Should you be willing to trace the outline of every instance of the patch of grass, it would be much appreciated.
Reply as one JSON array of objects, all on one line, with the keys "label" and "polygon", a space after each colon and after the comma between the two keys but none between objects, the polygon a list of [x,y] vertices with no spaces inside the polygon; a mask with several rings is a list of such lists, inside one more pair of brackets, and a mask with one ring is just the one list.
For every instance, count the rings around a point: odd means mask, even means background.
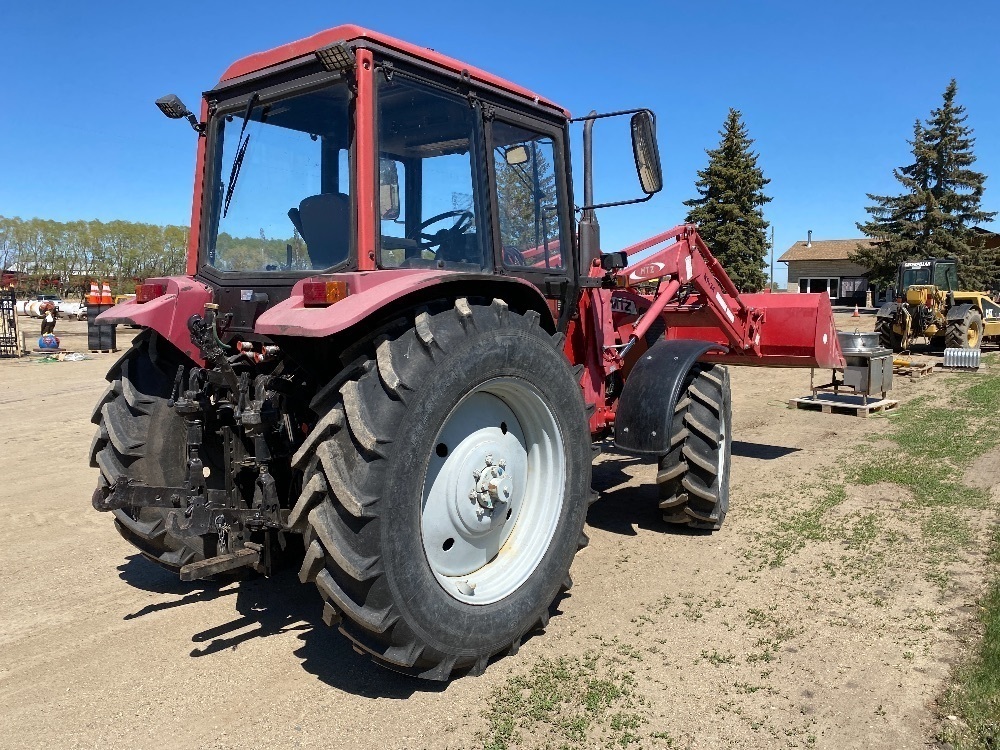
[{"label": "patch of grass", "polygon": [[555,659],[539,658],[527,675],[512,678],[491,692],[484,712],[488,722],[488,728],[477,736],[483,750],[506,750],[527,744],[557,747],[605,746],[626,748],[641,741],[639,730],[646,721],[645,700],[637,691],[637,682],[632,673],[621,668],[617,662],[593,651],[589,651],[581,658],[562,657]]},{"label": "patch of grass", "polygon": [[725,664],[730,664],[734,662],[736,658],[736,655],[731,653],[721,653],[714,649],[709,652],[708,650],[702,650],[701,654],[701,658],[706,660],[714,666],[719,666]]},{"label": "patch of grass", "polygon": [[993,578],[990,588],[980,602],[979,616],[983,629],[982,643],[975,657],[956,673],[956,683],[942,699],[942,713],[955,719],[946,718],[938,737],[943,742],[949,742],[958,750],[995,750],[1000,747],[1000,524],[993,531],[990,556]]},{"label": "patch of grass", "polygon": [[963,470],[982,454],[1000,445],[1000,377],[986,377],[964,387],[960,378],[944,379],[942,391],[952,389],[946,405],[940,405],[928,396],[914,399],[892,413],[893,430],[885,436],[895,446],[874,451],[866,450],[863,459],[854,461],[845,472],[845,481],[857,485],[870,485],[883,482],[894,483],[908,489],[918,505],[933,507],[949,506],[984,507],[989,503],[989,493],[965,485],[962,481]]}]

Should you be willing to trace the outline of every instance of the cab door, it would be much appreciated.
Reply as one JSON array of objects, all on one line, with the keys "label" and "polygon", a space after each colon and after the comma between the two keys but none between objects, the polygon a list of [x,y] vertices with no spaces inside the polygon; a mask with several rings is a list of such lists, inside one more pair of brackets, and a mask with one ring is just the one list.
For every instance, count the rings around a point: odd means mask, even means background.
[{"label": "cab door", "polygon": [[564,327],[569,300],[577,293],[575,249],[572,228],[571,200],[566,175],[565,133],[558,125],[499,108],[494,108],[487,120],[487,161],[492,209],[495,265],[499,273],[523,278],[538,287],[550,302],[554,318]]}]

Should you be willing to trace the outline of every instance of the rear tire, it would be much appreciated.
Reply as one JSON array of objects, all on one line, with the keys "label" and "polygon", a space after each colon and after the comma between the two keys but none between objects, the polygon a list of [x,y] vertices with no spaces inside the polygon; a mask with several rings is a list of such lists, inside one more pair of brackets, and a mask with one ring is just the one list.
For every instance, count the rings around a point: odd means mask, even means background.
[{"label": "rear tire", "polygon": [[[111,484],[121,475],[154,486],[183,486],[186,470],[186,427],[183,418],[167,405],[172,385],[172,376],[181,356],[155,332],[149,331],[140,335],[127,353],[112,367],[107,376],[110,385],[93,411],[92,422],[99,426],[91,446],[90,465],[102,471],[95,493],[107,493]],[[215,537],[177,538],[167,533],[165,523],[169,508],[127,508],[113,510],[116,530],[148,559],[176,573],[183,565],[215,555]]]},{"label": "rear tire", "polygon": [[[591,462],[590,434],[581,389],[555,339],[538,327],[538,313],[516,314],[498,299],[489,308],[459,299],[452,309],[417,315],[412,327],[373,341],[370,356],[316,407],[320,419],[292,461],[303,473],[303,491],[289,522],[303,527],[306,552],[299,578],[315,582],[325,602],[324,618],[381,665],[429,679],[448,680],[457,670],[479,675],[495,655],[516,652],[526,633],[547,624],[551,602],[570,585],[568,572],[576,551],[587,542],[583,529],[590,492]],[[512,478],[494,488],[510,502],[487,508],[475,489],[502,457]],[[484,549],[497,550],[476,558],[475,541]]]},{"label": "rear tire", "polygon": [[670,451],[660,459],[657,480],[661,507],[665,522],[706,530],[720,529],[728,512],[731,454],[731,399],[729,373],[725,366],[698,363],[686,376],[684,387],[676,405],[672,427]]},{"label": "rear tire", "polygon": [[875,327],[875,331],[878,335],[879,345],[894,352],[899,352],[902,348],[902,339],[900,335],[893,330],[893,320],[890,318],[877,318]]},{"label": "rear tire", "polygon": [[983,329],[982,315],[975,309],[970,309],[965,315],[961,321],[950,323],[947,328],[945,336],[945,348],[976,349],[981,348]]}]

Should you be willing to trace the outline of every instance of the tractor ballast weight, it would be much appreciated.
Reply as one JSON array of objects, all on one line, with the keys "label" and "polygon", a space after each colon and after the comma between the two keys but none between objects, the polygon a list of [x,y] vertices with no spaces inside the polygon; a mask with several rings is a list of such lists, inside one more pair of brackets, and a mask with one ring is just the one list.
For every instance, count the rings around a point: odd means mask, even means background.
[{"label": "tractor ballast weight", "polygon": [[583,545],[594,442],[614,437],[620,448],[659,456],[659,504],[666,522],[702,529],[719,529],[728,513],[732,430],[728,365],[844,367],[827,295],[740,294],[693,225],[681,225],[620,251],[602,254],[595,208],[592,181],[592,130],[602,117],[630,116],[638,182],[646,200],[662,188],[653,114],[646,109],[585,117],[584,207],[577,223],[570,170],[569,113],[544,97],[444,55],[354,26],[342,26],[235,62],[203,100],[198,118],[173,95],[156,101],[166,116],[190,122],[198,140],[187,276],[147,279],[134,299],[102,314],[100,323],[131,323],[147,328],[108,374],[110,386],[95,407],[91,463],[101,470],[92,506],[114,515],[116,529],[146,557],[191,581],[248,567],[267,574],[282,560],[291,560],[322,596],[325,619],[380,664],[432,680],[478,672],[547,623],[551,605],[571,584],[568,568]]}]

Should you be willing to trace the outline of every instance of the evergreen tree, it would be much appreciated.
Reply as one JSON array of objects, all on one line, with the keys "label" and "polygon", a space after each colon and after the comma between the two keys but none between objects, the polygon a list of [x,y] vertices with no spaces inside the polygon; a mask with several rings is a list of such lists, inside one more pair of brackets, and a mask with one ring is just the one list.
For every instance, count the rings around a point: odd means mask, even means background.
[{"label": "evergreen tree", "polygon": [[699,197],[683,202],[690,209],[685,221],[698,224],[701,235],[740,291],[757,291],[765,287],[767,278],[764,272],[767,247],[766,229],[769,225],[763,217],[763,206],[772,199],[764,194],[763,189],[770,181],[757,165],[757,155],[750,150],[753,140],[749,138],[739,110],[730,109],[721,133],[719,148],[707,150],[709,161],[706,169],[698,171],[696,186]]},{"label": "evergreen tree", "polygon": [[911,147],[913,163],[894,170],[893,175],[905,190],[902,194],[894,196],[867,194],[873,205],[865,207],[870,219],[857,225],[864,234],[876,240],[876,244],[858,249],[852,260],[871,269],[871,281],[884,287],[894,280],[899,262],[910,259],[953,256],[959,259],[959,280],[962,287],[968,289],[983,289],[991,286],[1000,270],[996,252],[984,250],[971,227],[991,220],[996,214],[980,209],[986,175],[969,168],[974,162],[972,129],[964,124],[967,118],[964,107],[955,103],[957,84],[953,78],[944,92],[942,106],[933,110],[926,124],[916,120]]}]

